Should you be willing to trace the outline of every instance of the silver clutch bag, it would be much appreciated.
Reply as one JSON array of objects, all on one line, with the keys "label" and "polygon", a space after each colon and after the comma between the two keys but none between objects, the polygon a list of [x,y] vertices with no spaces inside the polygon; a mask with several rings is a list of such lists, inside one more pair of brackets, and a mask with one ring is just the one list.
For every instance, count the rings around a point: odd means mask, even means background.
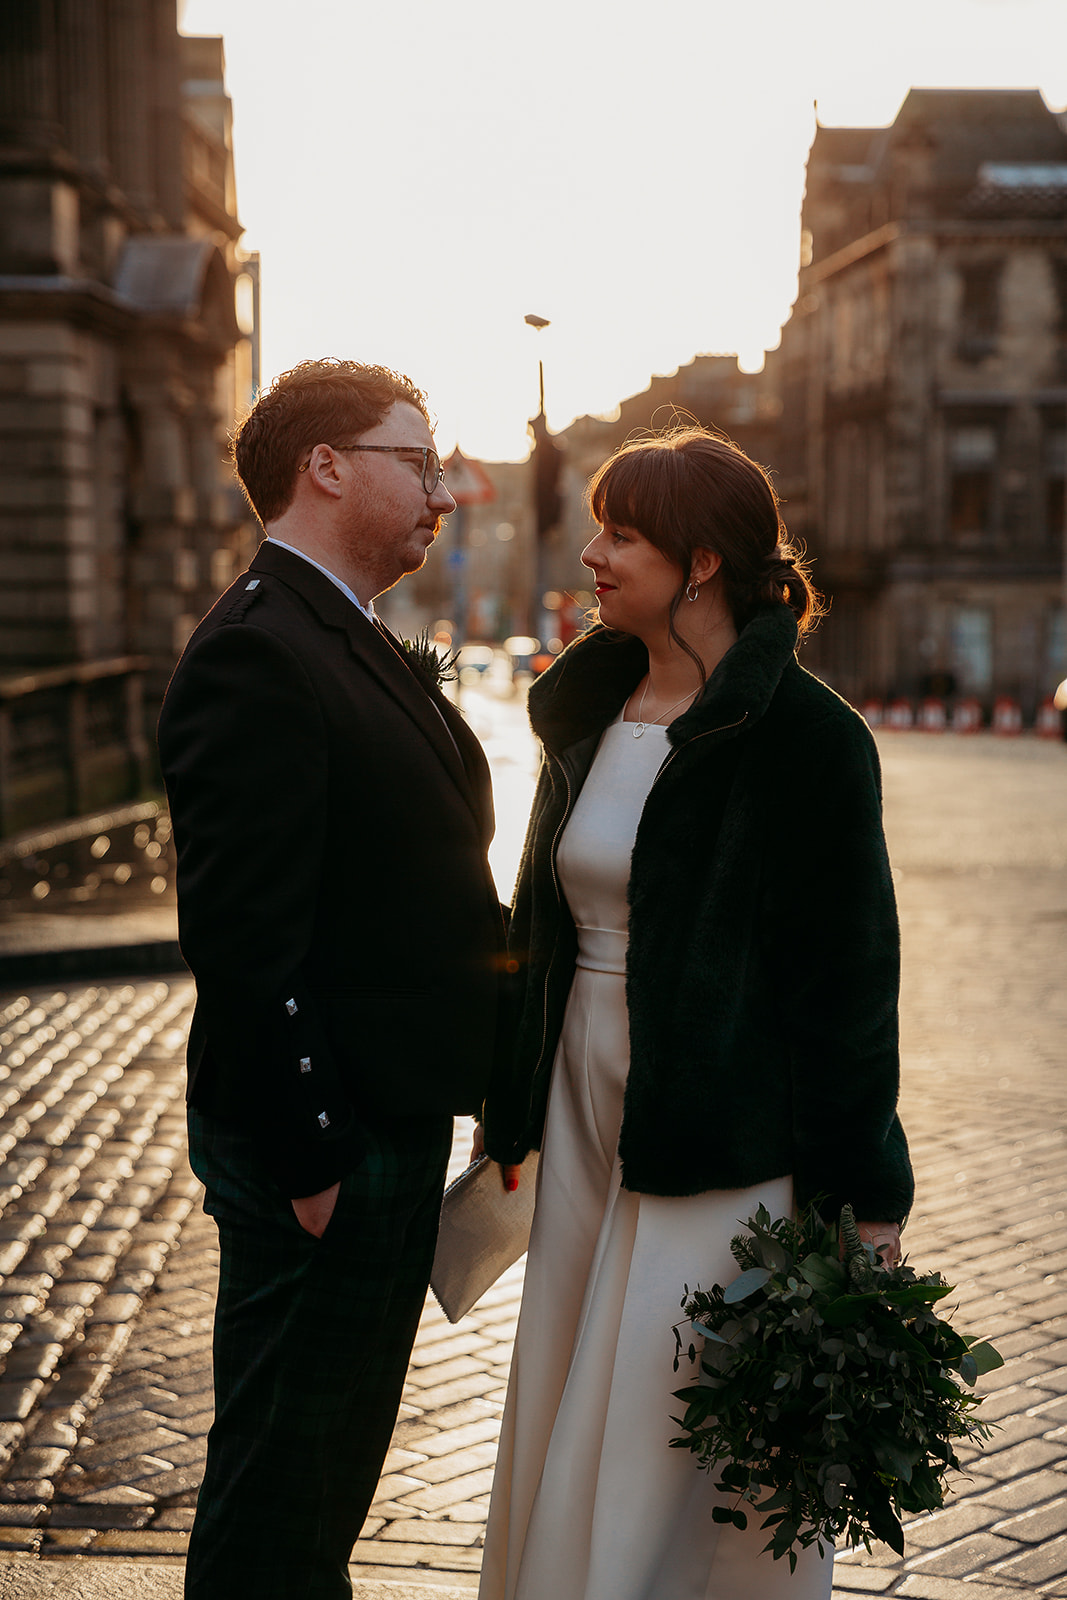
[{"label": "silver clutch bag", "polygon": [[492,1285],[527,1250],[534,1207],[538,1153],[532,1152],[523,1163],[518,1191],[505,1192],[498,1165],[483,1155],[463,1171],[444,1191],[437,1246],[429,1283],[447,1319],[453,1324],[466,1314]]}]

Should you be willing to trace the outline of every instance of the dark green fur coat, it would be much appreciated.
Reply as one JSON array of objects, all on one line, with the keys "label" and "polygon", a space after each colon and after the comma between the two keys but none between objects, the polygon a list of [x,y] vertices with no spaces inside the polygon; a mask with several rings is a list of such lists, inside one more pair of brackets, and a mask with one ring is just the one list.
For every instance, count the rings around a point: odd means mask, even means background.
[{"label": "dark green fur coat", "polygon": [[[901,1220],[910,1208],[913,1186],[906,1142],[897,1117],[899,934],[883,829],[877,750],[861,717],[795,661],[796,623],[785,605],[759,611],[715,670],[701,698],[668,728],[671,749],[646,800],[632,855],[627,980],[631,1057],[619,1146],[625,1188],[668,1197],[741,1187],[793,1173],[799,1202],[825,1195],[828,1214],[847,1200],[864,1220]],[[642,642],[598,627],[571,645],[530,691],[530,717],[545,754],[519,876],[511,928],[511,954],[517,965],[517,1044],[509,1065],[493,1082],[485,1107],[486,1147],[499,1162],[518,1161],[541,1141],[551,1069],[575,966],[576,932],[555,877],[555,846],[597,749],[600,735],[648,668]]]}]

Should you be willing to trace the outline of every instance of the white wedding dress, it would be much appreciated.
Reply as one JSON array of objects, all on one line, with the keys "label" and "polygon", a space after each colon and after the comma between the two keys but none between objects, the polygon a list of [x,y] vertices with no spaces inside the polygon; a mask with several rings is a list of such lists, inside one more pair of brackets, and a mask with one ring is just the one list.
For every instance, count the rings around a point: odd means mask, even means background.
[{"label": "white wedding dress", "polygon": [[833,1557],[802,1551],[796,1573],[761,1550],[768,1537],[751,1516],[747,1532],[712,1522],[712,1508],[726,1502],[688,1452],[668,1448],[681,1407],[672,1395],[694,1376],[688,1361],[672,1371],[683,1287],[727,1282],[738,1273],[728,1243],[761,1200],[774,1215],[789,1214],[793,1183],[786,1177],[740,1191],[715,1191],[688,1199],[637,1195],[621,1188],[617,1147],[629,1053],[624,977],[630,856],[645,797],[669,748],[665,729],[654,724],[636,739],[633,724],[618,720],[607,729],[558,849],[559,877],[579,935],[579,960],[554,1066],[538,1182],[538,1195],[487,1532],[479,1600],[830,1600]]}]

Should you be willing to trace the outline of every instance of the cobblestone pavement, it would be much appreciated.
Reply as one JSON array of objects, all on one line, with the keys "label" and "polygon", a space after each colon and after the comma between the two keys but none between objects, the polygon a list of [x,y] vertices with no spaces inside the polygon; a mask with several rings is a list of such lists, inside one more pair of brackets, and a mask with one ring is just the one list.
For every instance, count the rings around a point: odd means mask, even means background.
[{"label": "cobblestone pavement", "polygon": [[[901,903],[905,947],[903,1112],[916,1159],[920,1194],[905,1240],[915,1266],[939,1269],[958,1286],[956,1323],[995,1340],[1008,1364],[984,1380],[986,1417],[1000,1430],[968,1463],[944,1512],[910,1522],[905,1560],[882,1547],[838,1559],[835,1595],[906,1595],[921,1600],[1016,1600],[1020,1594],[1067,1595],[1067,1297],[1062,1285],[1067,1256],[1063,966],[1067,908],[1067,752],[1060,745],[899,735],[882,738],[890,838]],[[200,1211],[184,1153],[180,1056],[192,998],[188,979],[0,995],[0,1279],[0,1551],[56,1557],[76,1553],[180,1562],[210,1419],[210,1318],[216,1261],[212,1226]],[[353,1573],[366,1580],[404,1577],[474,1589],[522,1271],[517,1267],[454,1329],[428,1305],[378,1497],[354,1555]],[[518,805],[530,775],[513,748],[502,788]]]}]

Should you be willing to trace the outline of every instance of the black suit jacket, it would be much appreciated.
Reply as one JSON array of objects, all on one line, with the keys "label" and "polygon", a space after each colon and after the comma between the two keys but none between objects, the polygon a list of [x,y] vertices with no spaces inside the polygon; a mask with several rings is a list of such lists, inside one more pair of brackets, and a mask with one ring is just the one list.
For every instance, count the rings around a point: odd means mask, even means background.
[{"label": "black suit jacket", "polygon": [[248,571],[223,595],[192,636],[169,685],[159,724],[159,744],[176,843],[180,942],[199,991],[189,1050],[189,1099],[206,1113],[258,1129],[265,1157],[288,1195],[322,1191],[359,1161],[362,1117],[376,1113],[412,1115],[477,1111],[485,1090],[493,1048],[504,924],[485,856],[494,829],[489,775],[482,749],[450,702],[416,678],[393,637],[369,621],[327,578],[299,557],[265,541]]}]

